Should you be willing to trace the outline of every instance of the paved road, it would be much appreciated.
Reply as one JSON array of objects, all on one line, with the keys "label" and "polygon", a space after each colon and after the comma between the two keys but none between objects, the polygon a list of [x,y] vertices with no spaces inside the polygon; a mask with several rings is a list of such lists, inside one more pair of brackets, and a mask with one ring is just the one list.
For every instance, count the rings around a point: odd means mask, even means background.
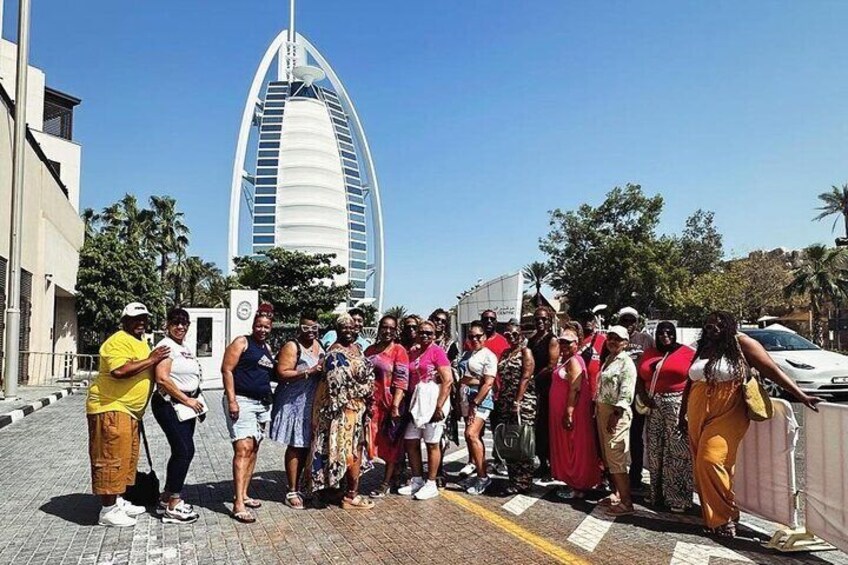
[{"label": "paved road", "polygon": [[[697,516],[678,517],[641,510],[637,516],[610,521],[589,502],[561,503],[550,489],[538,487],[537,497],[498,498],[493,496],[473,497],[449,489],[438,499],[419,503],[396,495],[380,501],[373,511],[346,511],[333,507],[296,512],[284,506],[283,447],[270,442],[263,444],[251,494],[265,502],[254,525],[239,524],[229,518],[231,451],[220,409],[220,393],[210,393],[211,415],[198,429],[197,455],[189,476],[186,498],[200,508],[201,520],[190,526],[164,525],[153,516],[142,516],[136,528],[110,529],[96,526],[97,500],[90,494],[82,395],[76,395],[49,406],[0,431],[0,564],[73,564],[268,563],[390,563],[447,564],[476,562],[481,564],[588,563],[632,565],[636,563],[681,564],[717,563],[848,563],[848,557],[840,553],[783,556],[761,548],[749,530],[742,533],[747,537],[722,546],[701,535]],[[147,421],[157,471],[162,478],[168,448],[154,420]],[[366,474],[362,490],[370,490],[378,480],[379,471]],[[460,451],[447,469],[457,469],[464,460]]]}]

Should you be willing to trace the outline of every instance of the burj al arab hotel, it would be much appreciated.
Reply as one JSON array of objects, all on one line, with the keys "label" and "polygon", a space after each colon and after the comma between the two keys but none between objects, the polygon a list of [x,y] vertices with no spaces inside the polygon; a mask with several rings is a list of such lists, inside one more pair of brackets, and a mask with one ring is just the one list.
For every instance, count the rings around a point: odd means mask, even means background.
[{"label": "burj al arab hotel", "polygon": [[[274,247],[313,253],[334,253],[337,262],[348,270],[336,282],[351,285],[350,305],[372,304],[381,310],[384,277],[383,228],[378,179],[362,123],[342,82],[322,54],[304,37],[295,31],[294,3],[290,2],[290,28],[281,32],[268,47],[253,78],[241,119],[232,175],[229,229],[229,266],[232,273],[234,257],[255,253]],[[249,232],[250,245],[240,241],[240,233]]]}]

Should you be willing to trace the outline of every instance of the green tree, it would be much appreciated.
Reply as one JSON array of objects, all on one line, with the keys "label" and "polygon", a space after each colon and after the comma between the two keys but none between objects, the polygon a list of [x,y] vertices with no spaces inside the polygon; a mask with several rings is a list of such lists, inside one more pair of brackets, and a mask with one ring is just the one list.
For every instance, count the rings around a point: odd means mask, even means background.
[{"label": "green tree", "polygon": [[153,250],[159,255],[159,266],[160,280],[166,281],[172,256],[177,265],[171,276],[175,301],[180,302],[181,281],[186,277],[186,272],[182,265],[186,255],[186,251],[189,244],[189,229],[184,222],[184,214],[177,211],[175,199],[169,196],[150,196],[150,202],[151,208],[150,212],[151,218],[150,223],[152,234]]},{"label": "green tree", "polygon": [[141,248],[145,252],[150,252],[150,241],[148,237],[151,226],[152,214],[150,210],[139,208],[137,198],[130,194],[125,194],[121,200],[103,209],[100,218],[103,225],[103,231],[116,236],[128,243]]},{"label": "green tree", "polygon": [[565,295],[572,312],[590,308],[600,302],[608,303],[614,309],[630,304],[642,311],[667,308],[672,302],[676,292],[689,279],[689,274],[682,265],[679,243],[673,238],[657,236],[656,232],[663,206],[663,198],[658,195],[649,197],[644,194],[640,185],[627,184],[624,188],[616,187],[608,193],[605,200],[597,208],[584,203],[577,210],[564,212],[559,208],[550,212],[550,232],[540,240],[540,248],[547,256],[552,269],[551,286]]},{"label": "green tree", "polygon": [[802,296],[807,299],[812,319],[811,333],[816,343],[822,346],[824,339],[823,326],[821,322],[822,307],[828,302],[833,302],[845,298],[848,293],[848,270],[845,263],[846,256],[844,250],[839,248],[829,248],[821,244],[810,245],[805,250],[805,261],[792,271],[792,280],[784,289],[784,297]]},{"label": "green tree", "polygon": [[240,286],[259,290],[261,299],[272,304],[275,310],[276,318],[286,323],[295,323],[302,311],[313,311],[319,313],[331,312],[337,306],[348,299],[350,285],[339,285],[333,282],[334,277],[345,273],[345,267],[333,264],[334,254],[314,254],[287,250],[280,248],[273,248],[256,256],[239,257],[235,259],[236,280]]},{"label": "green tree", "polygon": [[681,257],[683,266],[694,276],[711,272],[719,266],[723,256],[723,239],[714,224],[714,212],[697,209],[686,221],[685,227],[679,239],[679,244],[681,248]]},{"label": "green tree", "polygon": [[384,314],[393,316],[398,319],[399,323],[406,316],[408,312],[405,306],[400,305],[396,305],[386,309]]},{"label": "green tree", "polygon": [[83,351],[94,352],[106,336],[119,328],[120,315],[124,306],[129,302],[140,301],[152,311],[154,324],[158,325],[164,317],[165,299],[162,286],[155,273],[155,264],[152,258],[135,245],[118,237],[115,232],[93,233],[87,238],[80,252],[80,261],[76,287],[77,291],[76,307]]},{"label": "green tree", "polygon": [[183,263],[185,270],[185,293],[187,296],[187,305],[193,307],[201,306],[198,299],[202,299],[207,296],[215,282],[222,277],[221,271],[213,262],[205,262],[198,256],[190,256]]},{"label": "green tree", "polygon": [[524,267],[522,272],[528,283],[534,286],[536,290],[536,295],[541,294],[541,289],[542,285],[546,284],[550,281],[552,273],[549,263],[538,261],[533,261]]},{"label": "green tree", "polygon": [[818,199],[822,202],[822,206],[816,208],[821,211],[814,219],[814,221],[819,221],[829,216],[836,215],[832,228],[834,231],[839,218],[843,219],[845,230],[845,237],[848,238],[848,184],[843,184],[842,187],[832,186],[830,192],[825,192],[818,195]]}]

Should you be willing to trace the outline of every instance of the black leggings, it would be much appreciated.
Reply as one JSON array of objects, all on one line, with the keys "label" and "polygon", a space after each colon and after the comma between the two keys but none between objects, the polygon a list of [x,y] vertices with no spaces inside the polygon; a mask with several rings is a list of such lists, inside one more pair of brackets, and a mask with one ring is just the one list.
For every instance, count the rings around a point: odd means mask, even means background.
[{"label": "black leggings", "polygon": [[152,410],[154,417],[161,427],[170,446],[171,456],[168,462],[165,486],[165,492],[173,494],[181,494],[190,465],[195,454],[194,435],[197,418],[180,422],[172,405],[158,394],[154,393],[152,400]]}]

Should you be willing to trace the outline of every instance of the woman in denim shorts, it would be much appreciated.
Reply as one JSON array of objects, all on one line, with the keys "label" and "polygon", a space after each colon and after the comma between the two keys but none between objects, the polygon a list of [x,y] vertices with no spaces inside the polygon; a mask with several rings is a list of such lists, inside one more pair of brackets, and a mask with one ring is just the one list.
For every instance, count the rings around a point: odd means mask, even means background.
[{"label": "woman in denim shorts", "polygon": [[254,319],[251,336],[238,336],[226,349],[222,366],[222,373],[225,392],[223,403],[228,429],[234,450],[233,464],[235,496],[232,517],[242,523],[252,523],[257,520],[247,508],[259,508],[261,503],[249,497],[247,491],[257,459],[259,445],[264,436],[265,427],[270,418],[271,396],[271,379],[275,366],[270,348],[266,341],[271,329],[274,311],[270,305],[261,305]]}]

